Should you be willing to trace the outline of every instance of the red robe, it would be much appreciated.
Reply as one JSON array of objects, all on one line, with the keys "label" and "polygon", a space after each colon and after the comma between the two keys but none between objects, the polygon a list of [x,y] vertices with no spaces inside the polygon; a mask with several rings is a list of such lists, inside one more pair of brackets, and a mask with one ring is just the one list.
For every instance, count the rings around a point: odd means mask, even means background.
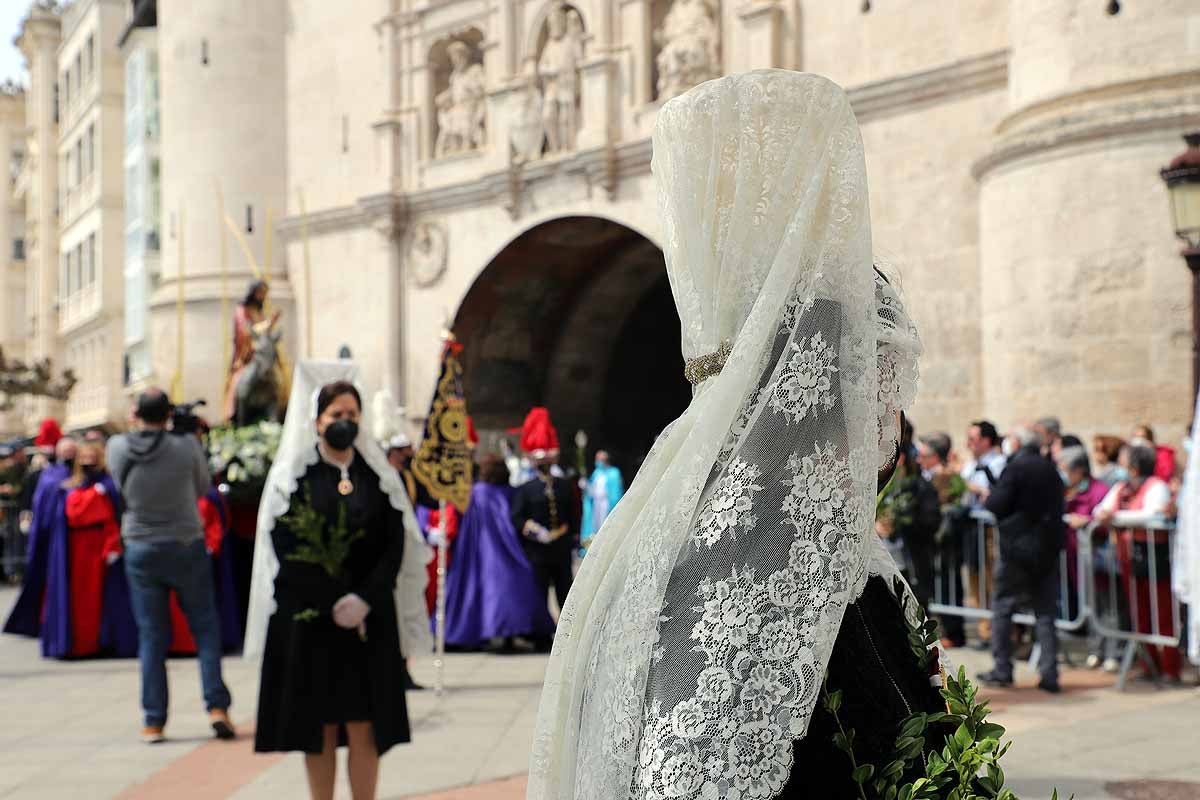
[{"label": "red robe", "polygon": [[94,486],[70,490],[65,500],[65,510],[68,532],[68,571],[70,586],[70,616],[71,640],[70,657],[90,656],[99,653],[105,575],[108,568],[108,556],[121,553],[120,532],[112,503],[105,493]]},{"label": "red robe", "polygon": [[[1136,609],[1136,617],[1133,621],[1135,632],[1147,634],[1155,633],[1169,637],[1174,635],[1173,602],[1170,574],[1165,570],[1156,571],[1154,583],[1147,577],[1134,576],[1132,568],[1132,553],[1135,542],[1144,543],[1149,559],[1156,559],[1156,550],[1170,540],[1168,531],[1149,531],[1145,529],[1123,529],[1118,531],[1116,553],[1131,612]],[[1165,676],[1177,680],[1181,677],[1182,656],[1178,647],[1146,646],[1156,669]],[[1157,478],[1147,478],[1135,494],[1127,484],[1118,484],[1119,510],[1143,511],[1146,492]],[[1154,618],[1151,593],[1157,606],[1157,632],[1151,622]]]},{"label": "red robe", "polygon": [[[179,603],[176,593],[172,591],[170,600],[171,604],[172,638],[169,651],[174,654],[191,655],[197,653],[197,647]],[[206,496],[198,499],[198,509],[203,526],[206,549],[211,554],[219,552],[224,534],[222,521],[218,510]]]}]

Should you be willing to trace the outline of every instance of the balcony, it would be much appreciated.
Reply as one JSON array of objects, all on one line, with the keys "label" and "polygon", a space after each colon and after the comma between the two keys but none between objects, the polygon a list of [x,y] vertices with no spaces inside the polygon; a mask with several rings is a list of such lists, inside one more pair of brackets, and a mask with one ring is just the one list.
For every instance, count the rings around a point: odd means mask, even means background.
[{"label": "balcony", "polygon": [[96,282],[75,292],[60,302],[59,309],[59,331],[63,333],[94,317],[100,310],[100,297],[99,286]]}]

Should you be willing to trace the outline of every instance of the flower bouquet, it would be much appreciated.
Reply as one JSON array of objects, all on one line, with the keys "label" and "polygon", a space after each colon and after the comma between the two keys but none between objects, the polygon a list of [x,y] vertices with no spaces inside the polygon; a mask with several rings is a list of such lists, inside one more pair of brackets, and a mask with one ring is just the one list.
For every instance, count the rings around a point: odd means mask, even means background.
[{"label": "flower bouquet", "polygon": [[207,437],[207,446],[210,468],[214,474],[223,474],[225,483],[229,486],[229,497],[232,502],[242,502],[256,505],[265,485],[266,477],[279,444],[283,426],[273,421],[263,421],[255,424],[241,427],[223,427],[211,429]]}]

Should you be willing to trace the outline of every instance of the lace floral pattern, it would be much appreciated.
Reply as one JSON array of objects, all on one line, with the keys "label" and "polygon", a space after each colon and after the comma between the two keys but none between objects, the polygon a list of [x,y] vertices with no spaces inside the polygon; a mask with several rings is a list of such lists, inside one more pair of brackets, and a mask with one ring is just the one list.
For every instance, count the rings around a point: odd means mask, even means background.
[{"label": "lace floral pattern", "polygon": [[805,419],[811,410],[830,410],[836,401],[832,391],[832,376],[837,370],[835,364],[836,352],[819,331],[811,336],[790,345],[792,353],[775,385],[770,401],[772,409],[782,412],[793,421],[799,422]]},{"label": "lace floral pattern", "polygon": [[708,500],[703,506],[692,539],[697,547],[704,546],[712,547],[725,533],[733,534],[737,528],[748,532],[754,529],[757,519],[752,512],[754,494],[764,488],[754,482],[762,475],[759,467],[736,459],[728,468]]},{"label": "lace floral pattern", "polygon": [[[897,323],[880,337],[861,142],[845,93],[819,76],[765,70],[711,81],[664,105],[657,115],[653,169],[659,183],[664,251],[682,327],[685,360],[734,343],[723,371],[698,388],[687,411],[659,441],[585,560],[564,612],[548,669],[530,771],[529,800],[663,799],[770,800],[786,785],[792,765],[792,742],[806,733],[845,606],[860,592],[874,556],[868,552],[879,420],[912,390]],[[896,391],[879,392],[880,348],[897,352]]]}]

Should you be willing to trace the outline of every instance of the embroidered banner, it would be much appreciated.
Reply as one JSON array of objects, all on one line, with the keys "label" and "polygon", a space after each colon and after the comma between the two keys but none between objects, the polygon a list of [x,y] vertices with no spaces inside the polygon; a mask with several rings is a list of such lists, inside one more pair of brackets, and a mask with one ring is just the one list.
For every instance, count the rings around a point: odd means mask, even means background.
[{"label": "embroidered banner", "polygon": [[462,379],[462,368],[458,358],[463,346],[450,333],[444,344],[439,378],[425,424],[424,435],[411,467],[413,474],[436,500],[450,502],[461,512],[466,510],[470,499],[472,479],[472,461],[468,438],[469,423]]}]

